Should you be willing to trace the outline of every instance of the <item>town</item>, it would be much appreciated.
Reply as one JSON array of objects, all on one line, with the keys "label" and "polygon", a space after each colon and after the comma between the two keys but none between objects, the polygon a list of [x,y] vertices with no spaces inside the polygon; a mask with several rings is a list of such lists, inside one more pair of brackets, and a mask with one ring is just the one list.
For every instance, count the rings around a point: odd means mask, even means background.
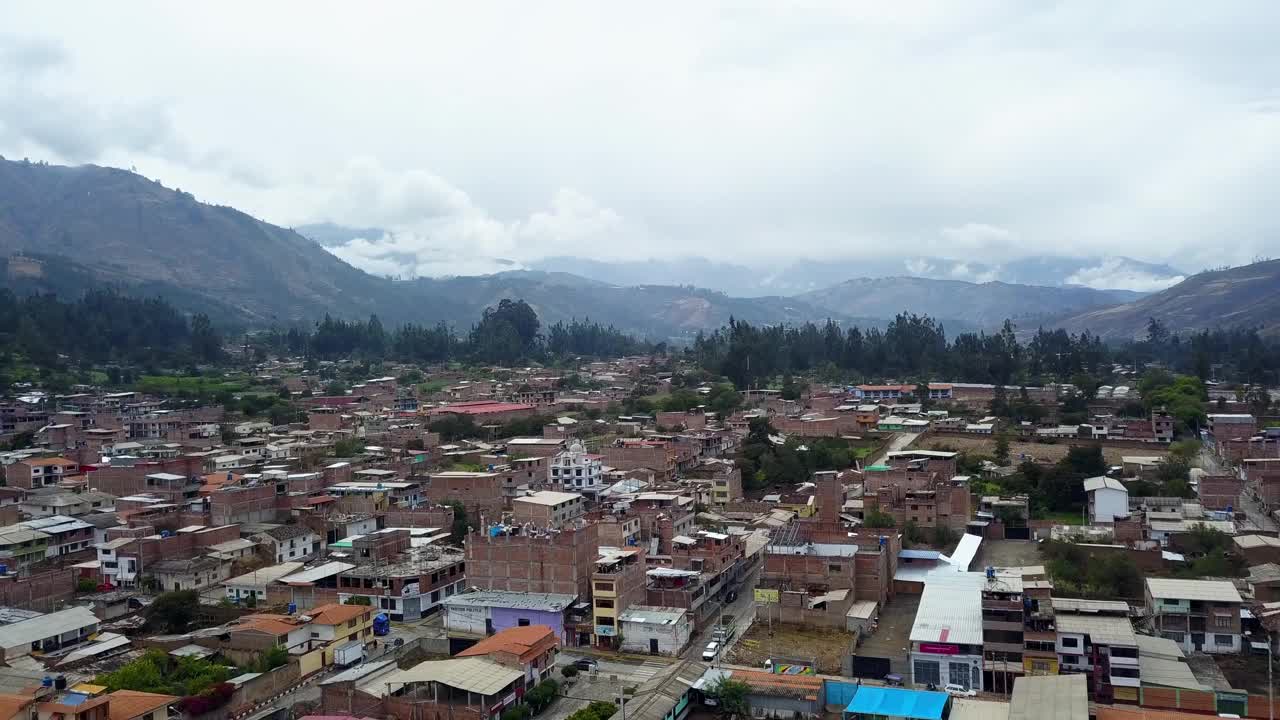
[{"label": "town", "polygon": [[[757,717],[1022,718],[1169,720],[1195,714],[1269,717],[1275,622],[1280,616],[1280,430],[1266,389],[1116,365],[1110,381],[1011,386],[938,380],[847,385],[788,375],[779,386],[738,389],[665,352],[575,361],[571,367],[440,366],[384,363],[375,377],[364,363],[273,357],[228,345],[249,367],[200,377],[148,376],[126,391],[85,383],[54,392],[35,382],[16,382],[0,408],[0,598],[0,674],[7,717],[131,720],[290,717],[503,718],[667,718],[720,712]],[[202,387],[266,399],[257,411],[209,400]],[[298,408],[291,417],[274,417],[276,400]]]}]

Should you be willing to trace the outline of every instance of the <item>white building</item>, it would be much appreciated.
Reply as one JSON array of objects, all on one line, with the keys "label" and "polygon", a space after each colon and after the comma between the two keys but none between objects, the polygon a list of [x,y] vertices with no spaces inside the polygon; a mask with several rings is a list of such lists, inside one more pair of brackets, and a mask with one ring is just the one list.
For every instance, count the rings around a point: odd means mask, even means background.
[{"label": "white building", "polygon": [[1095,477],[1084,480],[1084,487],[1088,497],[1089,520],[1093,523],[1113,523],[1117,517],[1125,517],[1129,515],[1128,492],[1124,485],[1117,479],[1105,477]]},{"label": "white building", "polygon": [[267,587],[280,579],[297,571],[305,564],[301,562],[285,562],[276,565],[265,567],[243,575],[228,579],[223,582],[227,598],[233,601],[243,601],[252,596],[257,601],[265,601],[267,596]]},{"label": "white building", "polygon": [[1105,666],[1109,667],[1109,683],[1115,687],[1139,688],[1141,684],[1138,643],[1129,616],[1128,604],[1122,601],[1097,601],[1066,599],[1055,599],[1054,604],[1057,635],[1056,647],[1062,671],[1091,673],[1094,669],[1094,655],[1105,656],[1108,660]]},{"label": "white building", "polygon": [[920,688],[931,683],[938,687],[953,684],[979,691],[983,690],[983,639],[982,592],[986,579],[982,573],[954,572],[948,568],[927,574],[918,611],[910,634],[911,650],[911,682]]},{"label": "white building", "polygon": [[276,563],[283,563],[287,561],[304,561],[318,554],[320,550],[320,535],[301,525],[291,524],[268,529],[255,538],[269,545]]},{"label": "white building", "polygon": [[1164,578],[1146,578],[1146,609],[1152,618],[1154,629],[1160,636],[1177,642],[1185,652],[1238,653],[1241,648],[1241,607],[1244,602],[1232,582],[1225,580],[1188,580]]},{"label": "white building", "polygon": [[73,607],[68,609],[25,620],[0,627],[0,651],[5,662],[11,664],[14,659],[27,655],[33,651],[46,652],[82,643],[98,630],[99,620],[88,607]]},{"label": "white building", "polygon": [[549,479],[551,483],[561,485],[565,490],[589,494],[598,493],[603,487],[603,464],[600,457],[588,454],[580,441],[574,440],[566,450],[554,456],[549,469]]},{"label": "white building", "polygon": [[623,639],[621,650],[625,652],[671,656],[678,656],[688,645],[693,633],[693,622],[686,609],[648,606],[632,606],[619,617],[620,633]]}]

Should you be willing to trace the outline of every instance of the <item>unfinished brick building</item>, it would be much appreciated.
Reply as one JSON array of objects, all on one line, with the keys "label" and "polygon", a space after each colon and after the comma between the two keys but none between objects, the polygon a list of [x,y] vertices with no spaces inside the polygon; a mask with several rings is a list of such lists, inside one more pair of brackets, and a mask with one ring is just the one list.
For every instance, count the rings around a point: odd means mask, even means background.
[{"label": "unfinished brick building", "polygon": [[572,525],[559,529],[534,528],[490,523],[470,533],[465,544],[467,585],[483,589],[528,592],[570,594],[584,600],[591,596],[591,579],[595,569],[599,543],[596,522],[578,521]]}]

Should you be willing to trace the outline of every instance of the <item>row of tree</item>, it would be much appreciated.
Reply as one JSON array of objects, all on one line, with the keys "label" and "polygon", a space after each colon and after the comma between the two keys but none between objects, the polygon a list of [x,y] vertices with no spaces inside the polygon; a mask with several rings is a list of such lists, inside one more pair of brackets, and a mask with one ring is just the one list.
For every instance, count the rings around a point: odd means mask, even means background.
[{"label": "row of tree", "polygon": [[1150,322],[1147,339],[1111,345],[1087,331],[1077,334],[1040,328],[1026,340],[1020,340],[1015,326],[1007,320],[998,333],[966,332],[949,339],[942,324],[933,318],[901,313],[884,328],[843,327],[832,321],[820,324],[757,326],[731,319],[729,325],[709,334],[699,333],[687,352],[700,367],[713,374],[726,376],[740,388],[762,385],[779,376],[814,374],[829,380],[892,378],[945,378],[957,381],[1013,386],[1042,384],[1053,380],[1068,381],[1075,377],[1106,378],[1115,363],[1125,363],[1140,371],[1152,365],[1207,380],[1213,377],[1270,385],[1280,383],[1280,343],[1264,340],[1255,329],[1221,329],[1182,336],[1168,332],[1157,320]]},{"label": "row of tree", "polygon": [[603,326],[588,319],[558,322],[542,331],[541,322],[532,307],[522,300],[503,299],[495,307],[490,307],[464,337],[459,337],[444,323],[431,327],[408,324],[391,331],[386,330],[376,315],[363,322],[336,319],[328,315],[312,329],[294,328],[287,331],[274,330],[256,335],[253,341],[274,353],[329,359],[357,357],[372,361],[390,359],[409,362],[438,363],[453,361],[473,361],[503,365],[568,356],[614,357],[652,350],[651,346],[623,333],[612,326]]},{"label": "row of tree", "polygon": [[198,314],[188,318],[164,300],[130,297],[107,290],[91,290],[75,301],[65,301],[54,295],[31,295],[19,297],[7,290],[0,290],[0,346],[8,357],[0,359],[0,366],[14,361],[13,355],[20,355],[36,367],[55,367],[65,358],[73,362],[100,364],[116,362],[144,365],[174,365],[215,362],[222,358],[222,337],[206,315]]}]

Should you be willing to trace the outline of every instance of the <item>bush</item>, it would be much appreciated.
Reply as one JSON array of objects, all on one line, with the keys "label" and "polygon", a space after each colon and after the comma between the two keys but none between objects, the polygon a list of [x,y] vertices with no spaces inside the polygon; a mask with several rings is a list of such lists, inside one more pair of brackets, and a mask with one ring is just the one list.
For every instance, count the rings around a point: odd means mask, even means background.
[{"label": "bush", "polygon": [[97,586],[94,581],[88,578],[82,578],[77,581],[76,587],[76,591],[80,593],[88,593],[96,591]]},{"label": "bush", "polygon": [[578,669],[571,665],[569,665],[562,668],[561,673],[564,678],[568,679],[576,677],[578,674]]},{"label": "bush", "polygon": [[521,704],[508,708],[501,713],[501,720],[524,720],[529,717],[532,713],[529,706]]},{"label": "bush", "polygon": [[361,595],[353,595],[343,602],[347,605],[354,605],[369,606],[371,605],[371,601],[369,597]]},{"label": "bush", "polygon": [[186,714],[192,716],[197,716],[205,714],[224,706],[229,702],[235,691],[235,686],[226,682],[222,682],[197,695],[185,697],[177,703],[177,707]]},{"label": "bush", "polygon": [[524,697],[525,702],[528,703],[534,713],[540,712],[556,698],[559,688],[559,684],[554,680],[546,680],[536,686],[527,692]]}]

